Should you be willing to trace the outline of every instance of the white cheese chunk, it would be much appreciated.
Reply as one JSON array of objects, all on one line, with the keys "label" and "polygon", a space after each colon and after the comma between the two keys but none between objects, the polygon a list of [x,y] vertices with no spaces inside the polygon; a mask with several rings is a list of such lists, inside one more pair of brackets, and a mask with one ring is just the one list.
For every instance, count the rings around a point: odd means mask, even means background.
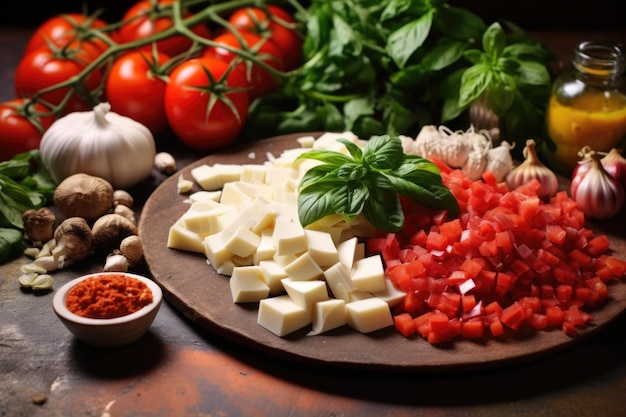
[{"label": "white cheese chunk", "polygon": [[203,241],[203,249],[202,253],[206,256],[212,266],[217,269],[225,262],[231,258],[234,254],[227,249],[222,238],[221,231],[212,235],[205,237]]},{"label": "white cheese chunk", "polygon": [[252,256],[261,242],[261,237],[244,226],[239,226],[235,231],[228,239],[225,243],[225,248],[235,255],[242,257]]},{"label": "white cheese chunk", "polygon": [[[216,233],[221,230],[221,224],[219,218],[233,209],[228,206],[220,205],[214,208],[200,211],[191,209],[181,217],[183,224],[186,229],[199,235],[203,238],[208,235]],[[195,203],[196,205],[201,203]]]},{"label": "white cheese chunk", "polygon": [[313,305],[317,302],[329,299],[326,283],[322,280],[298,281],[291,278],[284,278],[281,281],[285,290],[291,299],[298,305],[312,312]]},{"label": "white cheese chunk", "polygon": [[256,184],[264,184],[267,170],[267,166],[263,165],[250,164],[246,164],[242,166],[242,169],[240,179],[243,183],[244,182]]},{"label": "white cheese chunk", "polygon": [[205,164],[191,170],[191,175],[203,190],[211,191],[221,189],[227,183],[239,180],[242,172],[242,166],[238,164],[218,164],[220,163],[210,166]]},{"label": "white cheese chunk", "polygon": [[178,219],[170,228],[168,234],[167,247],[169,248],[193,252],[199,253],[203,253],[203,238],[198,234],[186,229],[181,219]]},{"label": "white cheese chunk", "polygon": [[225,184],[222,190],[220,201],[221,204],[231,205],[235,206],[239,208],[252,201],[254,197],[249,195],[245,192],[233,182],[230,182]]},{"label": "white cheese chunk", "polygon": [[374,297],[347,303],[346,306],[348,324],[355,329],[363,333],[368,333],[393,325],[393,320],[390,309],[387,303],[380,299]]},{"label": "white cheese chunk", "polygon": [[201,202],[208,202],[206,201],[215,202],[219,202],[221,194],[221,190],[216,191],[198,191],[190,195],[189,198],[192,203]]},{"label": "white cheese chunk", "polygon": [[384,267],[382,259],[379,255],[375,255],[357,260],[354,262],[351,275],[352,281],[358,290],[369,292],[375,292],[384,291],[386,288],[384,272]]},{"label": "white cheese chunk", "polygon": [[295,259],[283,268],[290,278],[302,281],[307,280],[311,280],[319,278],[323,275],[324,271],[319,267],[309,252],[306,252]]},{"label": "white cheese chunk", "polygon": [[316,335],[342,326],[347,323],[346,304],[344,300],[338,299],[330,299],[318,302],[314,306],[312,321],[312,330],[306,335]]},{"label": "white cheese chunk", "polygon": [[276,250],[272,243],[271,235],[273,231],[269,228],[261,231],[261,240],[253,256],[253,263],[260,266],[260,262],[268,260],[273,260]]},{"label": "white cheese chunk", "polygon": [[339,260],[337,248],[334,243],[332,236],[328,233],[321,231],[304,229],[307,240],[308,251],[316,263],[323,268],[335,264]]},{"label": "white cheese chunk", "polygon": [[350,298],[349,293],[357,289],[351,281],[350,271],[339,262],[324,271],[323,274],[333,296],[334,297],[349,302]]},{"label": "white cheese chunk", "polygon": [[307,249],[307,242],[303,227],[299,223],[280,220],[276,220],[272,237],[274,247],[276,248],[276,255],[280,256],[297,254],[305,252]]},{"label": "white cheese chunk", "polygon": [[311,316],[307,310],[299,306],[287,295],[273,297],[260,300],[257,319],[258,324],[275,334],[281,337],[300,329],[310,324],[312,320]]},{"label": "white cheese chunk", "polygon": [[232,297],[234,303],[240,303],[257,302],[268,297],[269,293],[269,288],[263,280],[263,273],[260,267],[255,266],[234,267],[230,281],[230,285]]},{"label": "white cheese chunk", "polygon": [[283,292],[284,288],[281,280],[288,277],[286,272],[284,270],[276,261],[272,260],[263,260],[258,263],[258,265],[261,269],[263,273],[263,280],[268,286],[270,290],[270,294],[277,294]]}]

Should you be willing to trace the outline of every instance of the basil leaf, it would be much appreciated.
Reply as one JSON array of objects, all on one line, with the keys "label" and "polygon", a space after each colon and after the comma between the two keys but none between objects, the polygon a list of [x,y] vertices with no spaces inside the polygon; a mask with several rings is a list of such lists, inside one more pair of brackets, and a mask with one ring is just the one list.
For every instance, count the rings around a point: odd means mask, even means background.
[{"label": "basil leaf", "polygon": [[300,222],[303,226],[311,224],[318,220],[330,215],[335,214],[335,210],[333,202],[334,197],[333,194],[337,186],[331,182],[323,182],[315,182],[300,190],[297,198],[298,206],[298,214]]},{"label": "basil leaf", "polygon": [[0,228],[0,264],[4,263],[4,262],[17,257],[22,253],[22,249],[23,233],[17,229],[9,228]]},{"label": "basil leaf", "polygon": [[506,45],[506,38],[504,33],[500,24],[496,22],[489,26],[483,35],[482,41],[484,52],[490,55],[495,58],[497,58],[501,56]]},{"label": "basil leaf", "polygon": [[551,82],[549,73],[546,67],[538,63],[529,61],[522,61],[519,67],[516,72],[516,77],[519,82],[524,84],[531,85],[541,86],[542,85],[549,85]]},{"label": "basil leaf", "polygon": [[403,68],[414,53],[422,46],[430,31],[433,20],[434,11],[431,9],[423,15],[415,20],[411,21],[390,34],[387,40],[387,50],[391,58],[399,68]]},{"label": "basil leaf", "polygon": [[351,156],[355,161],[359,162],[361,161],[363,156],[363,152],[360,147],[359,147],[354,143],[345,139],[341,138],[337,140],[344,145],[347,149]]},{"label": "basil leaf", "polygon": [[461,82],[459,101],[459,106],[463,107],[467,106],[477,99],[487,88],[493,75],[486,64],[479,63],[465,70],[462,77]]},{"label": "basil leaf", "polygon": [[385,135],[381,136],[374,136],[366,143],[364,151],[365,157],[363,158],[365,163],[369,166],[379,170],[389,170],[396,166],[402,158],[403,154],[403,150],[401,142],[398,140],[392,140],[389,135]]},{"label": "basil leaf", "polygon": [[404,214],[396,191],[391,183],[383,176],[377,176],[370,179],[369,183],[370,195],[363,208],[363,213],[365,217],[372,225],[381,230],[392,232],[396,232],[401,230],[404,224]]},{"label": "basil leaf", "polygon": [[316,160],[336,166],[340,166],[345,163],[349,163],[354,162],[352,158],[339,152],[323,149],[317,150],[311,150],[303,153],[296,158],[296,160],[301,159],[312,159]]}]

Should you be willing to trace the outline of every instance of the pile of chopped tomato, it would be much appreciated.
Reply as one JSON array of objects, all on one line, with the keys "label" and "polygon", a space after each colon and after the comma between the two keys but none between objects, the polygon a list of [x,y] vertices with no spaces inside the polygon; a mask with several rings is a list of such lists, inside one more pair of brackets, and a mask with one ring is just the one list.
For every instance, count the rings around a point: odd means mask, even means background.
[{"label": "pile of chopped tomato", "polygon": [[406,337],[417,334],[434,344],[452,341],[456,338],[478,338],[497,337],[523,329],[560,329],[568,335],[575,336],[580,328],[593,320],[589,311],[602,305],[609,297],[607,282],[626,275],[626,262],[611,254],[607,236],[595,234],[585,226],[585,217],[565,191],[559,192],[546,203],[537,196],[539,183],[534,181],[512,191],[487,172],[481,181],[472,181],[460,170],[442,170],[443,180],[458,200],[461,210],[458,218],[448,219],[445,212],[430,211],[408,200],[402,200],[405,222],[404,231],[370,239],[366,242],[368,251],[380,253],[385,261],[387,277],[400,289],[407,292],[403,302],[393,308],[396,329]]}]

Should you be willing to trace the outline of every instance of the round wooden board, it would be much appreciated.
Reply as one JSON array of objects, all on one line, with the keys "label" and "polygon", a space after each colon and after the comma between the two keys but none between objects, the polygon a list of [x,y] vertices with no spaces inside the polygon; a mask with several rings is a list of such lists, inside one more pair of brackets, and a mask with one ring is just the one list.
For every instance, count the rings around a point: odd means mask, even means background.
[{"label": "round wooden board", "polygon": [[[530,332],[496,340],[492,339],[478,341],[458,340],[448,345],[434,347],[419,337],[405,339],[392,327],[368,334],[362,334],[346,326],[322,335],[307,336],[308,328],[280,338],[257,324],[257,304],[239,305],[232,302],[228,277],[218,274],[206,261],[203,255],[167,248],[169,228],[188,209],[187,196],[177,193],[177,182],[180,174],[189,179],[191,169],[203,164],[261,164],[267,161],[267,152],[277,156],[284,150],[298,147],[297,138],[308,134],[280,136],[247,144],[229,152],[212,154],[186,167],[166,180],[149,198],[144,207],[139,225],[139,233],[145,249],[145,259],[153,279],[162,286],[166,299],[177,309],[199,326],[227,338],[267,353],[290,360],[341,367],[352,367],[372,369],[422,371],[454,371],[507,365],[548,355],[564,349],[587,338],[615,319],[626,308],[626,283],[622,281],[613,282],[610,287],[611,300],[599,310],[592,312],[594,321],[575,337],[566,336],[561,330]],[[626,244],[622,238],[609,235],[612,246],[618,253],[626,253]]]}]

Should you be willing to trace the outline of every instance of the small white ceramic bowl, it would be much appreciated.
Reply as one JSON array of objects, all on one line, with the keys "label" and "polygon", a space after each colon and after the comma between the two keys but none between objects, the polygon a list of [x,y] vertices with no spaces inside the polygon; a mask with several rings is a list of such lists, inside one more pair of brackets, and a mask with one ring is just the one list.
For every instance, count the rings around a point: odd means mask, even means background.
[{"label": "small white ceramic bowl", "polygon": [[[162,291],[156,283],[145,277],[130,273],[115,272],[115,273],[100,272],[82,276],[66,283],[57,290],[53,298],[52,306],[56,314],[64,325],[79,339],[85,343],[95,346],[104,347],[114,347],[126,345],[140,338],[150,327],[159,310],[162,300]],[[139,280],[145,283],[151,291],[153,296],[153,301],[136,312],[124,316],[108,319],[86,318],[71,312],[66,305],[66,295],[72,287],[87,278],[101,276],[108,274],[122,274]]]}]

